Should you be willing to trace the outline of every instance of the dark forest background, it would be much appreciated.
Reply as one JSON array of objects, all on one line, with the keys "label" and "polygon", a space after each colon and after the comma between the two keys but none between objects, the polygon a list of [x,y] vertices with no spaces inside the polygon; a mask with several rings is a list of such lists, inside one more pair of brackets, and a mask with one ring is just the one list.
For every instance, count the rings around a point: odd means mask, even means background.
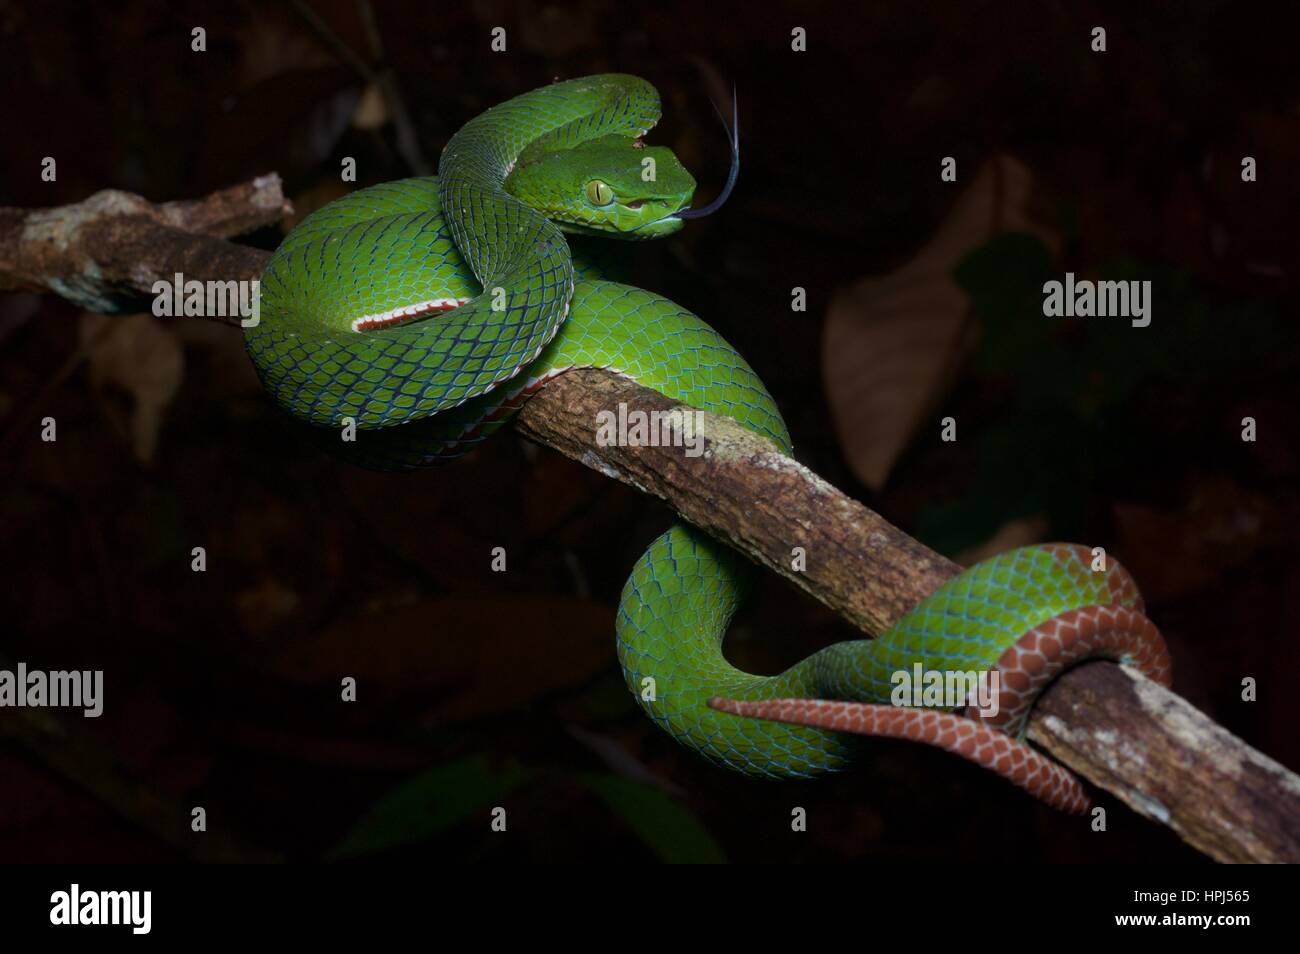
[{"label": "dark forest background", "polygon": [[[57,206],[112,186],[158,201],[191,197],[275,170],[301,216],[351,188],[338,180],[342,157],[357,158],[360,186],[413,174],[390,110],[365,73],[389,65],[405,99],[419,152],[433,164],[448,136],[484,108],[555,79],[618,70],[654,81],[666,108],[651,141],[673,147],[711,197],[726,174],[726,142],[710,105],[739,90],[743,164],[737,191],[724,210],[666,241],[628,248],[630,277],[703,315],[747,357],[781,404],[802,461],[930,545],[964,562],[1019,543],[1062,538],[1103,546],[1132,570],[1173,653],[1176,690],[1247,741],[1294,769],[1300,564],[1296,396],[1300,83],[1294,56],[1295,18],[1226,2],[1148,5],[1113,3],[372,3],[383,59],[354,0],[312,0],[309,10],[368,66],[347,63],[295,3],[88,3],[0,3],[0,67],[6,115],[0,159],[0,205]],[[54,712],[65,735],[36,745],[31,728],[0,711],[0,860],[175,860],[188,857],[523,860],[1192,861],[1200,856],[1108,797],[1108,833],[1040,806],[1003,782],[935,751],[882,741],[855,772],[817,782],[759,783],[724,773],[680,749],[642,717],[621,683],[613,647],[614,604],[635,556],[672,518],[661,504],[507,432],[452,467],[411,476],[361,473],[294,439],[259,386],[236,331],[204,322],[88,315],[54,297],[0,294],[0,658],[43,668],[104,668],[107,713],[96,721]],[[769,575],[728,639],[736,663],[770,673],[853,630],[831,613]],[[1082,277],[1151,279],[1153,325],[1044,319],[1041,282],[1070,270]],[[169,840],[125,819],[122,811],[169,817],[182,834]],[[188,836],[191,806],[207,809],[209,833]],[[342,675],[361,683],[356,704],[337,701]],[[507,808],[509,833],[490,833],[488,811]],[[37,421],[57,418],[58,443],[41,443]],[[507,548],[509,573],[489,572],[492,547]],[[277,228],[244,239],[269,250],[284,234]],[[207,548],[207,573],[190,572],[191,547]],[[807,809],[808,832],[790,832],[791,807]],[[1241,157],[1257,159],[1258,182],[1241,182]],[[940,419],[957,418],[958,441],[940,441]],[[942,157],[957,159],[958,182],[940,181]],[[192,27],[207,29],[207,53],[190,51]],[[42,157],[57,158],[57,182],[40,181]],[[807,289],[807,312],[791,312],[791,287]],[[1259,701],[1241,702],[1242,678],[1258,680]],[[1090,50],[1092,27],[1107,28],[1107,52]],[[807,53],[790,51],[794,26],[807,29]],[[489,50],[495,26],[507,29],[507,53]],[[1240,440],[1244,416],[1258,421],[1258,441]]]}]

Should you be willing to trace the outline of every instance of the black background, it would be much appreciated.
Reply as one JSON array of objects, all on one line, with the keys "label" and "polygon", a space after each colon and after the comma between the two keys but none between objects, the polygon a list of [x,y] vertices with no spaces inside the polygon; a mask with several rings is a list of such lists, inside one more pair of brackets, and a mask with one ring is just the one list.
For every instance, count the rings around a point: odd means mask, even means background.
[{"label": "black background", "polygon": [[[554,79],[615,70],[645,76],[662,91],[666,116],[651,138],[676,150],[710,197],[725,174],[725,141],[708,102],[739,88],[743,167],[728,207],[668,241],[635,246],[632,278],[706,317],[747,357],[778,399],[803,462],[935,548],[966,558],[993,540],[1067,538],[1104,546],[1132,569],[1173,652],[1176,690],[1247,741],[1294,769],[1297,599],[1295,340],[1300,83],[1294,65],[1295,23],[1236,4],[792,4],[584,2],[568,5],[375,3],[373,7],[425,157],[483,108]],[[1005,783],[934,751],[882,741],[857,771],[815,783],[761,784],[711,768],[655,731],[624,692],[613,651],[613,606],[632,561],[671,518],[659,503],[507,433],[451,468],[412,476],[359,473],[292,439],[257,383],[236,331],[200,322],[166,322],[118,341],[116,370],[100,372],[91,319],[56,298],[0,295],[1,654],[39,668],[104,668],[107,714],[95,721],[57,713],[70,736],[45,743],[11,712],[0,712],[0,860],[109,861],[290,857],[602,860],[1197,861],[1199,854],[1110,799],[1106,834],[1035,804]],[[361,185],[409,175],[389,122],[369,131],[353,121],[364,84],[288,3],[0,4],[0,67],[5,93],[0,205],[59,205],[114,186],[158,201],[189,197],[275,170],[301,215],[340,194],[339,160],[355,156]],[[920,424],[877,493],[853,475],[847,442],[871,440],[871,427],[836,434],[822,364],[823,323],[838,289],[897,269],[933,236],[985,162],[1011,156],[1035,183],[1027,215],[1059,240],[1050,273],[1151,278],[1156,301],[1150,329],[1097,321],[1044,329],[1035,241],[980,236],[957,276],[974,300],[970,347],[926,397]],[[771,673],[853,630],[770,576],[728,641],[736,663]],[[159,393],[151,374],[163,354],[184,357],[176,388],[150,429],[130,392]],[[367,36],[353,2],[312,3],[332,31],[369,59]],[[341,675],[360,679],[358,703],[338,702]],[[209,833],[188,833],[191,806],[207,808]],[[488,832],[490,806],[507,807],[508,833]],[[57,418],[59,442],[40,443],[37,420]],[[509,573],[488,572],[493,546],[507,547]],[[959,182],[940,182],[939,157],[958,159]],[[939,441],[940,417],[960,421],[956,445]],[[1258,159],[1259,182],[1240,182],[1240,156]],[[207,548],[208,572],[190,572],[191,547]],[[808,29],[808,52],[790,51],[791,27]],[[808,810],[808,832],[790,832],[791,807]],[[1260,422],[1256,444],[1238,438],[1245,415]],[[1259,680],[1259,702],[1240,701],[1242,678]],[[492,27],[507,28],[508,52],[490,52]],[[789,310],[794,285],[808,289],[807,313]],[[190,51],[191,27],[207,29],[207,53]],[[40,181],[42,157],[58,159],[57,182]],[[874,353],[863,348],[860,381],[874,381]],[[1096,25],[1108,29],[1107,53],[1088,48]],[[283,233],[268,229],[246,240],[272,249]]]}]

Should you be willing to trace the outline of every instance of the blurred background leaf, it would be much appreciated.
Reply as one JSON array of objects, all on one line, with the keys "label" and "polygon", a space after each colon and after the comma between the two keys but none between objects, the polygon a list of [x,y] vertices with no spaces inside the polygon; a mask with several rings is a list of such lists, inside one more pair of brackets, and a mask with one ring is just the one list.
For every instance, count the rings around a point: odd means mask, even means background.
[{"label": "blurred background leaf", "polygon": [[727,860],[723,850],[692,812],[673,797],[656,788],[633,780],[612,775],[592,775],[583,776],[587,785],[598,795],[608,808],[627,824],[660,860],[671,863],[722,863]]},{"label": "blurred background leaf", "polygon": [[491,821],[490,811],[527,778],[527,773],[517,766],[492,767],[483,756],[473,756],[441,765],[419,774],[394,788],[378,800],[328,854],[330,858],[338,859],[373,853],[424,841],[481,813],[480,823],[487,829]]}]

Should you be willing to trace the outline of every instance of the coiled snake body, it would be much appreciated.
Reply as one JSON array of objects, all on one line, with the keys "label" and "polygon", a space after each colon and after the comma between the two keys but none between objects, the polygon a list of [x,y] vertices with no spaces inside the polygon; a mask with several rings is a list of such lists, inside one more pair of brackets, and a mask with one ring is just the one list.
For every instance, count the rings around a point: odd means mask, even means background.
[{"label": "coiled snake body", "polygon": [[[609,368],[689,405],[730,416],[790,452],[789,434],[769,393],[741,356],[699,318],[651,292],[599,279],[571,254],[562,230],[638,238],[670,234],[682,226],[695,183],[669,150],[641,142],[660,115],[655,88],[632,76],[604,75],[563,82],[513,98],[471,121],[447,143],[436,178],[407,179],[360,190],[312,214],[286,237],[263,276],[260,323],[245,332],[250,357],[275,401],[328,442],[334,451],[365,465],[406,469],[451,459],[495,430],[545,381],[575,366]],[[731,666],[721,653],[726,627],[746,588],[748,564],[725,546],[680,522],[653,542],[635,566],[617,608],[617,650],[628,686],[650,718],[683,743],[719,764],[756,776],[809,776],[843,768],[858,750],[854,734],[890,735],[934,743],[993,769],[1058,807],[1081,811],[1089,801],[1075,777],[1017,739],[1035,695],[1062,667],[1094,655],[1130,663],[1167,682],[1168,657],[1128,575],[1113,561],[1096,573],[1088,550],[1066,545],[1026,547],[981,563],[946,584],[879,638],[831,645],[775,677],[753,676]],[[1001,712],[993,721],[955,711],[889,705],[896,672],[910,672],[1001,672]],[[341,442],[338,429],[354,421],[356,442]]]}]

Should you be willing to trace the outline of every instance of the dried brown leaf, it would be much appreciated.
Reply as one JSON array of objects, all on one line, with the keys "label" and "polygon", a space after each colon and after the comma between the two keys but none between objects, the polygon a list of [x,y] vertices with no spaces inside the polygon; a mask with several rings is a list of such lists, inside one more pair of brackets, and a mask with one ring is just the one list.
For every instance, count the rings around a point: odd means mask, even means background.
[{"label": "dried brown leaf", "polygon": [[[82,345],[89,343],[88,367],[92,386],[102,394],[110,390],[120,391],[129,398],[130,408],[124,415],[110,402],[105,402],[105,408],[114,424],[128,435],[136,458],[145,464],[152,460],[166,409],[178,391],[184,375],[183,350],[175,333],[160,320],[148,314],[113,317],[85,314],[80,327]],[[98,334],[103,324],[109,322],[116,324],[107,334]]]},{"label": "dried brown leaf", "polygon": [[969,300],[951,277],[955,266],[976,248],[1002,232],[1030,232],[1055,249],[1059,239],[1030,213],[1034,182],[1027,168],[1012,157],[999,156],[984,165],[932,239],[912,259],[891,274],[865,279],[837,291],[830,304],[823,340],[823,368],[828,399],[837,435],[853,473],[871,488],[879,490],[916,429],[946,393],[969,346]]}]

